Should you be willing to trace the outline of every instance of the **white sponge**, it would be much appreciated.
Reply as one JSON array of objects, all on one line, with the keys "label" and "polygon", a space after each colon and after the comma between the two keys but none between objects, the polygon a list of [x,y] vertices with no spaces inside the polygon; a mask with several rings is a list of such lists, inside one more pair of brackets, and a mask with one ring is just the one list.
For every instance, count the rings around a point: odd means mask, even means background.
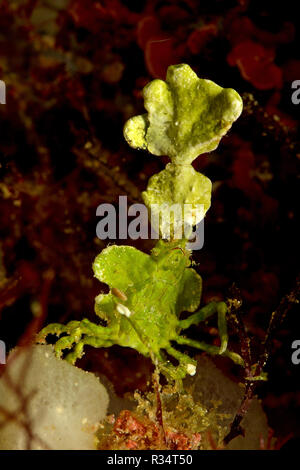
[{"label": "white sponge", "polygon": [[[4,373],[0,380],[0,450],[39,449],[47,448],[60,450],[65,449],[95,449],[95,443],[94,434],[98,424],[106,415],[109,400],[106,389],[93,374],[84,371],[66,362],[55,357],[52,346],[35,345],[29,348],[17,348],[10,353]],[[32,395],[28,402],[28,413],[26,417],[20,408],[24,402],[21,398],[31,395]],[[1,409],[13,414],[19,422],[9,421],[8,416],[4,417]],[[21,393],[16,393],[9,383],[8,378],[13,384],[17,384]],[[33,434],[30,438],[26,427],[19,423],[25,423]]]}]

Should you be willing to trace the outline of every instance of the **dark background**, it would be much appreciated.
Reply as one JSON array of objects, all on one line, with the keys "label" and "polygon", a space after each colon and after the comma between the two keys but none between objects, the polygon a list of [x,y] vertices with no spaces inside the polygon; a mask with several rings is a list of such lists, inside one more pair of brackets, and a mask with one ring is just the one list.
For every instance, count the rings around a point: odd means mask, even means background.
[{"label": "dark background", "polygon": [[[122,129],[127,118],[143,111],[142,87],[152,78],[165,78],[167,66],[176,63],[188,63],[201,78],[209,78],[222,86],[235,88],[244,99],[244,112],[215,152],[199,157],[194,166],[213,180],[212,206],[206,218],[204,248],[193,255],[204,283],[203,304],[212,299],[226,298],[233,283],[240,289],[243,300],[243,317],[255,354],[264,337],[271,313],[294,285],[298,272],[298,169],[300,154],[298,137],[300,105],[294,105],[291,100],[293,80],[300,80],[299,37],[296,2],[246,1],[111,1],[72,0],[4,1],[0,1],[0,78],[7,86],[7,105],[0,105],[0,336],[11,349],[19,342],[28,340],[36,329],[47,323],[88,317],[94,320],[93,303],[102,286],[92,277],[91,263],[106,243],[96,238],[96,207],[103,202],[118,203],[118,195],[127,195],[129,203],[140,201],[149,177],[163,168],[167,160],[129,149],[123,138]],[[292,433],[290,446],[300,437],[299,420],[299,385],[300,367],[291,363],[291,342],[300,338],[299,310],[294,306],[276,334],[268,368],[269,381],[258,388],[274,434],[283,438]],[[81,367],[103,373],[115,383],[118,393],[145,388],[150,368],[149,362],[134,352],[115,347],[108,350],[88,350]],[[127,242],[147,251],[153,242]],[[195,335],[213,334],[215,330],[195,330]]]}]

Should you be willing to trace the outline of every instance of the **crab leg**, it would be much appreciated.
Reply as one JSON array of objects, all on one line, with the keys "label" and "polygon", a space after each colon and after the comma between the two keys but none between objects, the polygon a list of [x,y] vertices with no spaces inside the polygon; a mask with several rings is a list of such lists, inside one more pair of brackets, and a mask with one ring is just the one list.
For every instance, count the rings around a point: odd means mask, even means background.
[{"label": "crab leg", "polygon": [[180,321],[179,325],[181,329],[186,329],[195,324],[199,324],[200,322],[204,321],[211,316],[216,313],[218,314],[218,328],[221,341],[221,345],[219,350],[219,354],[222,354],[226,351],[228,343],[228,338],[226,318],[227,308],[225,302],[210,302],[210,303],[186,319]]},{"label": "crab leg", "polygon": [[176,381],[178,385],[182,385],[182,380],[186,375],[187,373],[186,368],[179,368],[175,366],[169,361],[168,360],[162,350],[161,350],[155,354],[158,360],[157,365],[160,371],[164,373],[167,377]]},{"label": "crab leg", "polygon": [[75,365],[76,360],[81,358],[84,354],[83,350],[85,345],[89,345],[94,347],[96,348],[105,347],[109,347],[113,345],[114,341],[98,337],[88,336],[85,335],[75,346],[71,352],[66,356],[66,360],[71,363]]},{"label": "crab leg", "polygon": [[62,335],[64,333],[69,333],[72,329],[77,327],[80,325],[80,321],[73,321],[66,324],[68,325],[63,325],[58,323],[54,323],[49,325],[41,330],[38,334],[36,338],[36,342],[44,344],[47,336],[50,334],[58,336]]},{"label": "crab leg", "polygon": [[227,320],[226,322],[227,307],[225,303],[226,302],[218,302],[217,306],[218,318],[218,329],[221,342],[219,353],[220,354],[224,354],[227,349],[228,341]]},{"label": "crab leg", "polygon": [[196,371],[196,368],[197,362],[185,354],[178,351],[174,348],[170,346],[165,350],[172,356],[179,361],[179,367],[183,369],[185,374],[187,373],[190,375],[194,375]]},{"label": "crab leg", "polygon": [[218,302],[213,301],[208,304],[202,308],[197,312],[191,315],[187,318],[179,321],[179,325],[181,329],[186,329],[190,327],[192,325],[197,324],[201,322],[206,320],[209,317],[216,313],[217,313],[217,308]]},{"label": "crab leg", "polygon": [[83,353],[83,349],[85,345],[90,345],[96,347],[107,347],[112,345],[116,336],[114,329],[95,324],[86,319],[79,321],[74,321],[70,322],[66,325],[54,324],[50,324],[37,335],[37,342],[43,343],[49,334],[60,336],[65,333],[67,335],[60,338],[53,347],[58,358],[62,356],[63,350],[68,349],[73,349],[66,357],[67,361],[74,364],[78,358],[82,357]]},{"label": "crab leg", "polygon": [[[212,345],[207,344],[207,343],[194,340],[179,336],[176,340],[177,343],[183,345],[187,345],[207,352],[212,355],[219,355],[220,353],[220,347]],[[228,357],[236,363],[242,366],[244,365],[244,362],[240,355],[236,353],[226,350],[226,351],[222,353],[222,355]]]}]

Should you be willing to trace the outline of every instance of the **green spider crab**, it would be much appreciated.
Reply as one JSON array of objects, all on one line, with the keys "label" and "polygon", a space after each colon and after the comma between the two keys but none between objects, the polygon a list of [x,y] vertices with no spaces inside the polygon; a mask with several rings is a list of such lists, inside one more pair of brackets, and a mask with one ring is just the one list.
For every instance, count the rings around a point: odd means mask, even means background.
[{"label": "green spider crab", "polygon": [[[184,248],[184,243],[160,241],[149,255],[129,246],[111,246],[105,249],[96,257],[93,267],[96,278],[110,286],[110,293],[98,295],[95,300],[95,312],[103,320],[107,321],[107,326],[97,325],[86,319],[79,321],[72,321],[66,325],[52,324],[43,329],[37,339],[42,342],[48,334],[65,335],[60,338],[55,345],[55,352],[60,357],[64,349],[73,349],[65,358],[72,363],[82,356],[84,346],[107,347],[117,344],[121,346],[133,348],[145,356],[149,357],[166,376],[173,379],[183,379],[187,374],[194,375],[197,363],[187,355],[178,351],[172,344],[174,342],[206,351],[211,354],[221,354],[229,357],[235,362],[242,365],[242,360],[239,355],[227,349],[228,338],[226,324],[226,316],[227,308],[225,302],[212,302],[182,321],[179,316],[182,311],[193,312],[200,302],[202,282],[200,277],[190,265],[190,252]],[[181,333],[192,325],[202,322],[215,313],[218,315],[218,325],[221,342],[221,347],[211,345],[182,336]],[[167,358],[167,353],[178,361],[178,366],[173,365]]]},{"label": "green spider crab", "polygon": [[[210,206],[211,190],[211,181],[192,167],[192,162],[199,154],[214,150],[223,136],[242,112],[242,100],[236,91],[222,88],[209,80],[199,79],[187,64],[168,67],[166,81],[154,80],[144,88],[146,114],[129,119],[124,128],[124,136],[132,147],[145,149],[156,155],[169,155],[171,162],[160,173],[151,177],[146,190],[142,195],[145,203],[151,211],[160,211],[161,217],[160,232],[161,238],[149,255],[129,246],[109,246],[96,257],[93,267],[95,278],[111,287],[109,293],[98,295],[95,300],[95,314],[106,322],[106,326],[93,323],[87,319],[70,322],[66,325],[50,324],[39,333],[37,340],[42,343],[50,333],[61,337],[54,346],[57,355],[61,356],[64,350],[70,350],[65,359],[73,363],[84,354],[84,345],[99,347],[109,347],[115,344],[136,349],[139,353],[151,358],[156,367],[168,378],[180,381],[188,374],[194,375],[196,371],[196,361],[177,349],[174,345],[189,346],[211,353],[227,356],[238,364],[243,365],[243,360],[237,353],[227,350],[228,340],[226,318],[227,308],[225,302],[211,302],[196,312],[200,303],[202,284],[201,278],[191,266],[191,252],[187,247],[187,239],[173,236],[179,229],[173,217],[171,231],[166,231],[166,209],[174,204],[182,206],[189,204],[191,208],[189,225],[193,227],[200,221],[196,209],[200,204],[203,209],[202,218]],[[188,338],[183,333],[191,326],[200,323],[217,313],[220,347]],[[189,318],[181,319],[181,312],[191,312]],[[175,359],[176,364],[170,361],[170,355]]]}]

